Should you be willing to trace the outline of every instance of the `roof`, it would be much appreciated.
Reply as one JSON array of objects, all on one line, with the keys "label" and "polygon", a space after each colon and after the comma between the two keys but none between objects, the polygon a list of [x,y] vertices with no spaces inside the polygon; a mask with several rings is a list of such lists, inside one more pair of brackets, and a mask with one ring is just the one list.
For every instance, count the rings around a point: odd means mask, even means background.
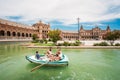
[{"label": "roof", "polygon": [[61,32],[68,33],[79,33],[76,31],[63,31]]},{"label": "roof", "polygon": [[27,25],[15,22],[2,19],[0,19],[0,23],[5,24],[6,24],[18,27],[31,29],[36,29],[34,27]]}]

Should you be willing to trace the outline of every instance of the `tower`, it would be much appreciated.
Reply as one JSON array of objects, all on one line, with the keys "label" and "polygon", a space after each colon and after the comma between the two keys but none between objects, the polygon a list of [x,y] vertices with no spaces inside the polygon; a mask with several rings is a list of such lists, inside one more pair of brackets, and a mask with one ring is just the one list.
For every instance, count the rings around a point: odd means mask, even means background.
[{"label": "tower", "polygon": [[107,32],[110,32],[111,30],[109,24],[106,29]]}]

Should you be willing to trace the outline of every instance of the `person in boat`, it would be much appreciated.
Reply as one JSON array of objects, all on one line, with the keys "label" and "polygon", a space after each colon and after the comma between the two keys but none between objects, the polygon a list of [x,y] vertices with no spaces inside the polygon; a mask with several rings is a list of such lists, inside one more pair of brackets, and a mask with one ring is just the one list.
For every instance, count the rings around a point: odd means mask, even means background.
[{"label": "person in boat", "polygon": [[50,46],[49,50],[45,53],[45,55],[48,59],[49,61],[53,61],[54,60],[54,56],[52,52],[52,48]]},{"label": "person in boat", "polygon": [[52,49],[51,46],[47,52],[49,54],[54,54],[52,53]]},{"label": "person in boat", "polygon": [[60,60],[62,59],[62,53],[61,49],[58,49],[58,50],[54,58],[54,60],[57,60],[55,61]]},{"label": "person in boat", "polygon": [[49,56],[53,55],[51,46],[48,51],[47,51],[45,55],[48,57],[51,57]]},{"label": "person in boat", "polygon": [[40,56],[37,50],[36,53],[35,57],[38,59],[40,59]]}]

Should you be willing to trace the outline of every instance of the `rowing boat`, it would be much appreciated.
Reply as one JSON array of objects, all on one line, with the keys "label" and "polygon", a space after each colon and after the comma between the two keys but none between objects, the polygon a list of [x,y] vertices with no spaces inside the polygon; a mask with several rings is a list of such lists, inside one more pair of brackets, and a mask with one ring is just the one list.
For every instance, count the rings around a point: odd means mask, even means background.
[{"label": "rowing boat", "polygon": [[67,56],[66,55],[62,55],[62,56],[61,60],[55,61],[49,61],[47,57],[43,55],[39,55],[41,56],[40,59],[36,59],[35,55],[31,55],[33,56],[26,56],[26,59],[32,63],[39,64],[45,64],[47,66],[61,66],[68,65],[69,60]]}]

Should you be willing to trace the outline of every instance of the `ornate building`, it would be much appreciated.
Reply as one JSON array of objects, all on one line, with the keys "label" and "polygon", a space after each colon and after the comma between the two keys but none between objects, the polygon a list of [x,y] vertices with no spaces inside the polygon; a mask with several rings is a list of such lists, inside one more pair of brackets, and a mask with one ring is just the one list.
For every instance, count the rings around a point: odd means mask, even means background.
[{"label": "ornate building", "polygon": [[48,33],[50,29],[50,25],[48,23],[48,25],[41,22],[41,21],[37,23],[32,26],[25,25],[18,23],[6,20],[0,19],[0,37],[1,41],[3,38],[4,40],[7,39],[27,39],[31,40],[32,39],[32,35],[35,34],[37,34],[39,37],[39,39],[48,38],[47,33]]},{"label": "ornate building", "polygon": [[[32,35],[35,34],[37,34],[40,40],[41,39],[45,39],[49,38],[48,35],[48,34],[50,30],[50,24],[45,24],[40,21],[38,23],[34,24],[31,26],[25,25],[18,23],[6,20],[0,19],[0,40],[3,39],[30,39],[30,40],[32,39]],[[109,26],[108,25],[106,30],[102,30],[98,27],[96,27],[91,30],[87,30],[83,29],[83,27],[82,25],[79,31],[79,34],[78,32],[62,31],[61,32],[61,36],[62,40],[94,40],[92,39],[96,40],[100,40],[103,39],[103,35],[106,34],[106,33],[111,31]]]},{"label": "ornate building", "polygon": [[76,32],[64,31],[60,31],[62,32],[61,35],[62,40],[78,40],[78,33]]},{"label": "ornate building", "polygon": [[37,33],[38,31],[38,35],[39,39],[47,39],[48,38],[48,34],[50,30],[50,24],[45,24],[40,21],[38,23],[34,24],[33,25],[34,28],[38,30]]},{"label": "ornate building", "polygon": [[81,40],[102,40],[103,39],[103,35],[107,34],[106,33],[111,31],[110,27],[108,25],[106,29],[107,30],[102,30],[97,26],[91,30],[87,30],[83,29],[83,27],[82,25],[79,31],[80,36],[79,34],[79,36]]},{"label": "ornate building", "polygon": [[106,30],[102,30],[98,27],[96,27],[91,30],[87,30],[83,29],[83,27],[82,25],[79,31],[79,33],[77,32],[63,31],[62,32],[61,36],[62,34],[62,40],[102,40],[103,39],[103,35],[106,34],[106,33],[111,31],[111,30],[109,26],[108,25]]}]

